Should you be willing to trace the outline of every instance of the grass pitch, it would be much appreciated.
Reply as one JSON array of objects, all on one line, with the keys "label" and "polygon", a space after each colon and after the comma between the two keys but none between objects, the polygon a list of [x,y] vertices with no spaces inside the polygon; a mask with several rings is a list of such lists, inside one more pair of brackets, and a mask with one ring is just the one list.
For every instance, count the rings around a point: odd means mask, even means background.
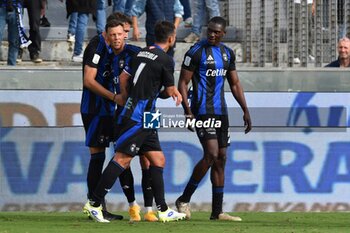
[{"label": "grass pitch", "polygon": [[216,232],[221,233],[229,232],[248,233],[297,233],[302,232],[321,233],[331,233],[335,232],[344,233],[350,232],[350,213],[234,213],[243,218],[242,222],[209,221],[209,212],[193,212],[191,221],[184,221],[165,223],[156,222],[154,223],[145,222],[129,223],[127,213],[122,213],[126,219],[121,221],[114,221],[110,223],[99,223],[89,220],[83,213],[77,212],[64,213],[50,212],[0,212],[0,233],[89,233],[110,233],[122,232],[129,233],[160,233],[167,232],[194,233],[198,232],[203,233],[212,233]]}]

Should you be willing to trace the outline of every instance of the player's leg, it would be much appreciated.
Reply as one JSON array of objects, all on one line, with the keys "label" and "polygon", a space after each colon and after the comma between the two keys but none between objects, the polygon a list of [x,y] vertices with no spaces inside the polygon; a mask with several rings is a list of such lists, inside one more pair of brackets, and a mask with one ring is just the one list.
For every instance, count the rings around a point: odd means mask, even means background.
[{"label": "player's leg", "polygon": [[[90,199],[92,193],[95,189],[101,177],[103,166],[105,159],[105,148],[109,146],[111,136],[112,132],[109,126],[112,122],[112,117],[102,117],[94,115],[88,114],[83,114],[82,116],[84,127],[86,134],[86,139],[85,144],[89,147],[90,157],[89,165],[87,175],[88,199]],[[108,212],[106,207],[105,200],[102,201],[103,207],[103,214],[106,219],[111,220],[119,220],[123,218],[121,215],[115,215]]]},{"label": "player's leg", "polygon": [[133,222],[141,221],[140,211],[140,207],[137,203],[135,197],[134,180],[132,172],[130,167],[129,167],[124,170],[124,171],[119,177],[120,184],[122,188],[123,192],[127,199],[129,204],[129,211],[130,221]]},{"label": "player's leg", "polygon": [[149,159],[150,163],[150,172],[152,189],[154,194],[155,201],[158,209],[158,214],[159,220],[163,222],[174,221],[185,219],[186,215],[182,213],[179,213],[169,208],[165,200],[164,183],[163,174],[163,170],[165,163],[165,159],[164,155],[162,151],[148,151],[143,154]]},{"label": "player's leg", "polygon": [[102,174],[97,186],[90,197],[91,199],[86,203],[85,208],[96,221],[101,222],[110,222],[106,220],[102,214],[102,203],[107,193],[110,191],[116,180],[125,169],[125,168],[129,167],[131,161],[133,157],[131,155],[125,154],[121,152],[116,152],[116,153],[112,160],[108,164]]},{"label": "player's leg", "polygon": [[219,149],[217,139],[210,139],[208,140],[203,140],[202,145],[204,152],[203,157],[196,165],[193,170],[191,177],[184,190],[182,195],[176,200],[176,206],[179,212],[187,214],[185,218],[190,219],[191,215],[189,203],[193,194],[196,190],[200,182],[206,174],[208,170],[213,164],[217,158]]},{"label": "player's leg", "polygon": [[144,215],[144,220],[152,222],[157,221],[158,221],[156,214],[157,213],[153,211],[153,192],[151,182],[150,172],[149,167],[150,169],[150,163],[148,159],[144,156],[143,155],[141,156],[140,154],[140,163],[142,170],[142,187],[144,202],[144,206],[146,210],[146,212]]},{"label": "player's leg", "polygon": [[[142,137],[139,135],[142,134],[141,126],[134,122],[130,121],[131,122],[123,122],[124,127],[120,129],[120,133],[117,141],[114,145],[116,153],[103,172],[97,186],[93,192],[92,191],[91,199],[86,205],[93,216],[92,216],[96,221],[103,222],[106,220],[100,217],[100,212],[99,207],[103,200],[105,196],[112,187],[118,177],[123,173],[126,168],[128,168],[132,159],[136,154],[142,142]],[[109,128],[114,128],[109,126],[113,124],[108,124]]]},{"label": "player's leg", "polygon": [[210,175],[212,186],[212,211],[210,219],[213,220],[241,221],[241,217],[231,216],[223,212],[223,198],[224,194],[225,174],[225,169],[227,154],[226,156],[227,150],[228,145],[229,146],[230,142],[228,118],[225,115],[220,118],[222,124],[221,128],[217,129],[216,131],[219,148],[219,151],[217,159],[214,162],[211,168],[211,177]]}]

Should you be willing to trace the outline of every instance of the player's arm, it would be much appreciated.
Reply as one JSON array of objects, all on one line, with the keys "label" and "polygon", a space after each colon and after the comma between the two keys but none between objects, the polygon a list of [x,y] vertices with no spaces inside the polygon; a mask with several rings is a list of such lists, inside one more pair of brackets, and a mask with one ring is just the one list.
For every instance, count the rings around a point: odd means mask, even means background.
[{"label": "player's arm", "polygon": [[236,100],[240,106],[243,112],[244,113],[243,118],[245,129],[245,133],[248,133],[251,129],[252,128],[250,115],[246,102],[243,89],[240,83],[237,72],[236,70],[231,70],[230,72],[229,70],[228,80],[231,91],[231,92]]},{"label": "player's arm", "polygon": [[185,114],[191,116],[193,115],[190,108],[188,100],[188,85],[191,80],[193,75],[193,71],[187,70],[182,68],[180,74],[178,85],[178,87],[179,91],[183,98],[182,104]]},{"label": "player's arm", "polygon": [[124,106],[128,96],[129,90],[129,84],[130,74],[125,71],[121,71],[123,72],[119,75],[119,82],[121,95],[123,103],[122,106]]},{"label": "player's arm", "polygon": [[96,94],[105,98],[118,104],[122,104],[122,97],[121,95],[117,95],[111,92],[105,88],[99,83],[97,82],[95,78],[97,74],[97,68],[91,67],[85,64],[84,68],[84,72],[83,85],[90,90]]},{"label": "player's arm", "polygon": [[182,96],[178,90],[175,86],[167,86],[169,87],[164,87],[166,88],[162,91],[161,95],[171,97],[176,101],[176,106],[177,106],[183,101]]}]

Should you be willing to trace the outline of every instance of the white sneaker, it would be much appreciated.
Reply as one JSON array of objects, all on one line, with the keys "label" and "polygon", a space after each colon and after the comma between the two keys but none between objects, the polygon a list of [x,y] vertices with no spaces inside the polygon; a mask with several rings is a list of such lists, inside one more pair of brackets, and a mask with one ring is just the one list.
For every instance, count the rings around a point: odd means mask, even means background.
[{"label": "white sneaker", "polygon": [[293,61],[294,64],[300,64],[301,62],[299,58],[294,58]]},{"label": "white sneaker", "polygon": [[187,18],[184,22],[184,27],[191,27],[193,22],[192,17]]},{"label": "white sneaker", "polygon": [[83,61],[83,54],[79,54],[81,55],[73,55],[72,60],[74,62],[76,62],[79,63],[77,62],[82,63]]},{"label": "white sneaker", "polygon": [[75,35],[73,35],[70,33],[68,33],[67,36],[67,42],[75,42]]},{"label": "white sneaker", "polygon": [[199,36],[192,32],[188,35],[188,36],[184,38],[184,41],[187,43],[193,43],[199,41],[200,37],[199,39]]},{"label": "white sneaker", "polygon": [[309,62],[315,62],[315,57],[311,55],[308,55]]},{"label": "white sneaker", "polygon": [[94,207],[91,205],[90,205],[89,201],[88,201],[83,208],[83,212],[87,214],[96,221],[105,223],[110,222],[110,221],[104,218],[102,211],[102,205],[101,205],[98,207]]},{"label": "white sneaker", "polygon": [[186,219],[188,219],[188,221],[191,217],[190,203],[182,202],[178,201],[180,200],[178,198],[175,203],[175,204],[177,208],[178,212],[183,213],[186,215]]},{"label": "white sneaker", "polygon": [[178,212],[169,208],[167,210],[163,212],[159,211],[158,212],[159,221],[164,222],[176,221],[185,219],[186,218],[186,214],[182,213],[178,213]]},{"label": "white sneaker", "polygon": [[226,213],[220,213],[217,218],[218,219],[212,218],[210,219],[213,220],[228,221],[242,221],[242,219],[240,217],[236,216],[232,216]]}]

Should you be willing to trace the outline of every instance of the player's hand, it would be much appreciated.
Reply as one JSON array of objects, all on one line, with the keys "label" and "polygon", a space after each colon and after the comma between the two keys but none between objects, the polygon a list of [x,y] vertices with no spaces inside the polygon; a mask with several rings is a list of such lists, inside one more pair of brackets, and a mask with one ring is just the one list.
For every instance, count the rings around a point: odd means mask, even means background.
[{"label": "player's hand", "polygon": [[133,34],[132,39],[135,41],[139,41],[141,34],[142,33],[140,33],[138,28],[134,28],[133,30]]},{"label": "player's hand", "polygon": [[176,89],[178,88],[174,88],[174,93],[171,95],[174,101],[176,101],[176,106],[180,105],[182,101],[182,96],[178,90]]},{"label": "player's hand", "polygon": [[245,134],[246,134],[251,131],[252,127],[250,115],[248,111],[244,113],[243,118],[245,130]]}]

